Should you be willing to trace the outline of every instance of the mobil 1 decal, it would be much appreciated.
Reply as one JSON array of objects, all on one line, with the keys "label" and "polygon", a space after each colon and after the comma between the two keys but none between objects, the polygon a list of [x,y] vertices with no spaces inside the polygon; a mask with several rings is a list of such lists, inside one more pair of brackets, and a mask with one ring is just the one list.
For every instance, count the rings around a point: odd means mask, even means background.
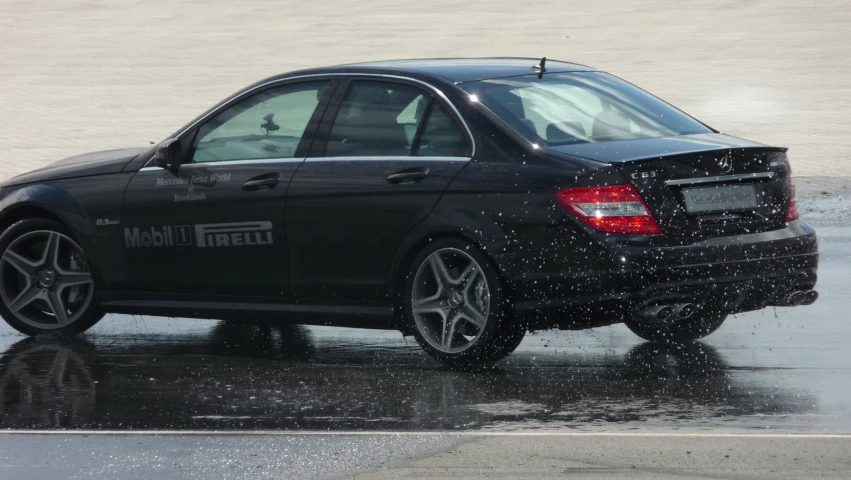
[{"label": "mobil 1 decal", "polygon": [[125,248],[167,247],[181,245],[191,245],[191,227],[185,226],[169,226],[142,228],[137,227],[125,228],[124,230]]},{"label": "mobil 1 decal", "polygon": [[246,247],[270,245],[274,244],[273,225],[271,221],[256,221],[250,222],[164,226],[140,227],[129,227],[124,229],[125,248],[187,247],[204,248],[233,247]]}]

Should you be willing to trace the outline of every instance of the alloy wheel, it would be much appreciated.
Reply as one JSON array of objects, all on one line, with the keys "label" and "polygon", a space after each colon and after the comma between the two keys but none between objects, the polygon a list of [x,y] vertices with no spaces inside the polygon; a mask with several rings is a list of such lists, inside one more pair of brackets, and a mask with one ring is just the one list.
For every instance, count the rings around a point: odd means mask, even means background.
[{"label": "alloy wheel", "polygon": [[443,353],[460,353],[473,346],[485,330],[490,309],[490,287],[481,267],[471,255],[457,248],[443,248],[431,253],[420,265],[414,277],[411,306],[417,328],[427,342],[434,348]]},{"label": "alloy wheel", "polygon": [[14,240],[0,257],[0,277],[2,281],[0,296],[5,305],[18,319],[32,327],[45,330],[55,330],[74,323],[86,310],[92,301],[94,284],[81,247],[69,237],[55,231],[41,230],[27,233]]}]

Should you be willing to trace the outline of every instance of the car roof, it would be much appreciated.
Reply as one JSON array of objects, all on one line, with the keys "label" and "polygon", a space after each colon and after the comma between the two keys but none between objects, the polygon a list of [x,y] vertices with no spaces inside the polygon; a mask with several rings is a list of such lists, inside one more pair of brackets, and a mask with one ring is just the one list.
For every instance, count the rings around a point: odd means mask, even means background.
[{"label": "car roof", "polygon": [[[354,63],[316,69],[312,69],[312,73],[330,73],[334,72],[347,73],[384,73],[389,74],[439,77],[456,84],[480,80],[532,74],[538,73],[531,68],[540,64],[541,58],[495,57],[493,58],[432,58],[376,61]],[[587,71],[598,71],[595,68],[583,65],[556,60],[547,59],[545,66],[548,73]]]}]

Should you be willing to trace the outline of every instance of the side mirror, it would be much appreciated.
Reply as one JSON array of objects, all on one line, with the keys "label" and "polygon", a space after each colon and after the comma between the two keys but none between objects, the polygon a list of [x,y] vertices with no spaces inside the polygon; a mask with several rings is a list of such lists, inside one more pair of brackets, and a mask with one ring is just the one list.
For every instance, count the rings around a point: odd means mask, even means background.
[{"label": "side mirror", "polygon": [[180,141],[176,138],[169,138],[160,143],[156,149],[155,160],[155,165],[164,168],[176,168],[180,166]]}]

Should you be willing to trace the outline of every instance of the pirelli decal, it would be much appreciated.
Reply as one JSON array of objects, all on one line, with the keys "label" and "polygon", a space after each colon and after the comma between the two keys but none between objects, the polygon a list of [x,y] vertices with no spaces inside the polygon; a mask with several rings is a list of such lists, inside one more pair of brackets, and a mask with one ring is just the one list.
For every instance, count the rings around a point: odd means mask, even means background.
[{"label": "pirelli decal", "polygon": [[272,223],[268,221],[216,224],[194,225],[198,248],[215,247],[268,245],[273,244]]},{"label": "pirelli decal", "polygon": [[199,248],[244,247],[272,245],[274,241],[272,221],[257,221],[249,222],[167,226],[143,228],[137,227],[124,228],[125,248],[141,248],[187,246],[194,246]]}]

